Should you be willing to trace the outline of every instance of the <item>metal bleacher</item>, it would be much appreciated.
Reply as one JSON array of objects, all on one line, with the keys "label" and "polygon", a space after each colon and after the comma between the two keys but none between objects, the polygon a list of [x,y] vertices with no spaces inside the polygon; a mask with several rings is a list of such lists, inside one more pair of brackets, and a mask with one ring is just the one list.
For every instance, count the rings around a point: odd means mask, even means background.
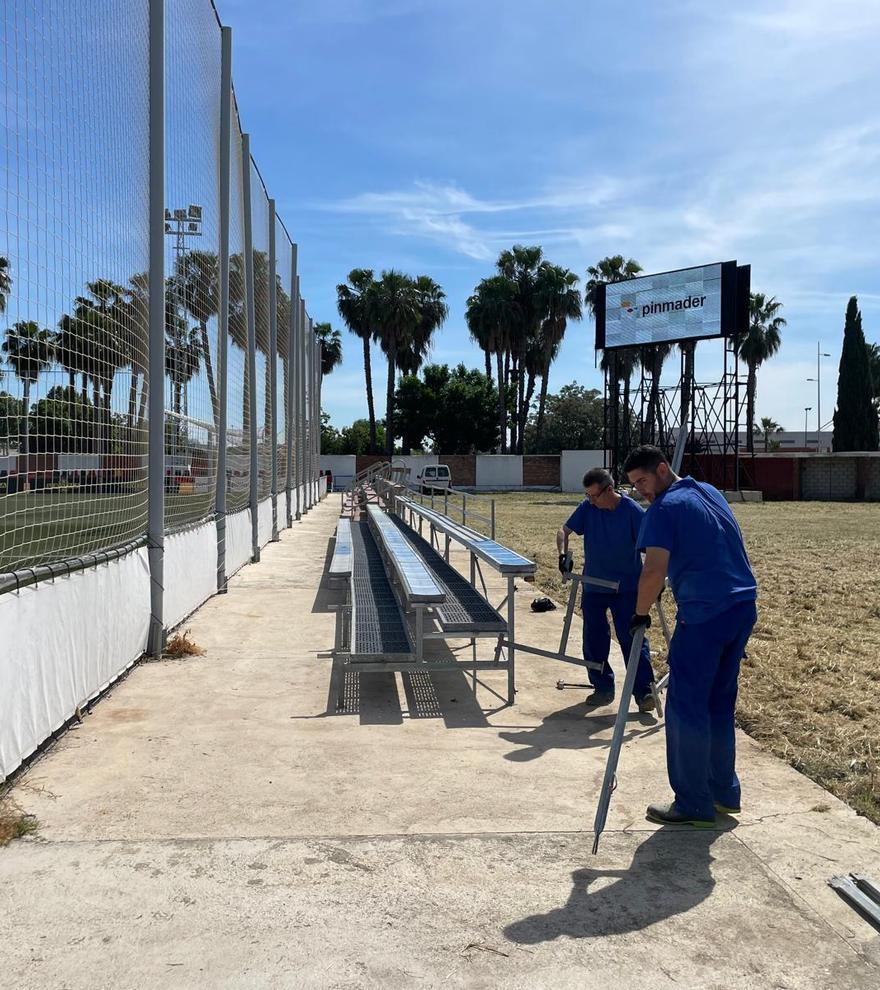
[{"label": "metal bleacher", "polygon": [[[514,578],[534,575],[535,564],[484,535],[406,497],[406,488],[389,473],[375,470],[360,481],[372,497],[358,500],[355,491],[343,510],[359,508],[360,519],[339,518],[336,546],[328,576],[336,580],[349,574],[345,604],[338,608],[334,671],[339,689],[337,707],[343,707],[346,672],[465,669],[474,672],[475,687],[477,670],[507,670],[509,704],[514,700]],[[479,563],[486,563],[507,579],[507,595],[497,608],[492,606]],[[424,651],[427,640],[469,640],[472,657],[453,652]],[[449,562],[450,539],[462,544],[470,556],[470,581]],[[492,659],[477,659],[477,641],[485,639],[494,640]],[[421,527],[427,522],[432,533],[428,541],[410,525],[417,518]],[[434,546],[438,532],[447,540],[444,552]],[[476,587],[477,573],[482,581],[483,595]],[[506,619],[500,610],[507,604]]]}]

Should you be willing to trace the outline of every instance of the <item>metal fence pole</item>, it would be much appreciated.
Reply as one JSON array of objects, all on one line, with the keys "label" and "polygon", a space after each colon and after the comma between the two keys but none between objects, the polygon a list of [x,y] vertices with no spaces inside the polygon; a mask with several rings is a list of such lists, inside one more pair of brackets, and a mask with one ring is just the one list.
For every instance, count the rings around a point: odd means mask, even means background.
[{"label": "metal fence pole", "polygon": [[308,323],[309,377],[309,399],[308,416],[309,432],[308,455],[309,503],[310,508],[314,506],[316,489],[315,480],[314,449],[314,434],[315,430],[314,411],[315,381],[315,341],[313,320],[309,316]]},{"label": "metal fence pole", "polygon": [[297,275],[296,284],[296,336],[295,359],[296,403],[295,407],[296,427],[296,436],[295,459],[297,492],[296,507],[296,516],[297,520],[301,519],[304,509],[302,466],[303,462],[302,453],[302,447],[304,440],[304,433],[302,407],[302,376],[304,362],[302,348],[302,304],[300,292],[300,279]]},{"label": "metal fence pole", "polygon": [[230,27],[222,27],[221,88],[219,203],[219,271],[220,277],[219,294],[218,339],[219,416],[217,469],[215,499],[217,538],[217,593],[224,593],[227,589],[226,566],[227,459],[228,354],[230,198],[231,178],[231,82],[232,36]]},{"label": "metal fence pole", "polygon": [[252,550],[252,563],[260,562],[260,554],[258,519],[258,473],[259,467],[257,441],[256,363],[255,325],[256,321],[252,228],[251,163],[249,135],[242,133],[242,180],[244,227],[245,278],[247,333],[247,378],[249,389],[248,405],[249,417],[249,444],[250,462],[249,499],[251,515]]},{"label": "metal fence pole", "polygon": [[271,479],[270,488],[272,512],[272,541],[279,541],[277,495],[278,489],[277,410],[278,406],[277,397],[277,280],[276,275],[277,259],[276,236],[276,201],[270,197],[268,201],[269,209],[269,336],[270,386],[270,421],[269,428],[271,445],[270,449]]},{"label": "metal fence pole", "polygon": [[306,399],[305,395],[307,355],[306,346],[306,329],[305,306],[301,293],[298,291],[299,303],[299,343],[300,365],[299,388],[299,407],[300,441],[298,445],[298,454],[301,502],[301,510],[304,515],[308,510],[306,480],[306,452],[305,447],[307,439]]},{"label": "metal fence pole", "polygon": [[295,379],[294,375],[295,357],[296,284],[297,244],[291,243],[291,271],[289,317],[287,331],[288,337],[287,352],[288,356],[287,373],[288,388],[287,393],[287,408],[285,412],[287,419],[286,442],[286,511],[288,529],[293,523],[292,489],[293,485],[293,461],[295,445],[294,435],[295,427]]},{"label": "metal fence pole", "polygon": [[164,0],[150,0],[149,13],[149,310],[148,406],[149,428],[148,463],[148,553],[151,595],[151,613],[147,649],[148,654],[157,656],[161,654],[165,644],[164,613],[164,488],[165,458],[164,422],[165,330],[165,95],[165,53],[164,49],[165,11]]}]

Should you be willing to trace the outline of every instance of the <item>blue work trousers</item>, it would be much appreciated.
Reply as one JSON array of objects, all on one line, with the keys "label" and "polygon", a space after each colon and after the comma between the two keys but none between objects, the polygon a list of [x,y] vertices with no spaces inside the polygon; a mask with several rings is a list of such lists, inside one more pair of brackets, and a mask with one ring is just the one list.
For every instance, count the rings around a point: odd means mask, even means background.
[{"label": "blue work trousers", "polygon": [[[597,692],[614,692],[614,674],[608,662],[611,638],[607,612],[610,611],[619,645],[627,663],[633,640],[629,632],[629,623],[636,609],[637,592],[633,591],[606,594],[585,591],[582,596],[582,609],[584,622],[583,639],[583,654],[585,659],[604,664],[601,671],[588,670],[589,681]],[[649,645],[646,637],[642,647],[634,685],[634,697],[638,700],[649,694],[654,677],[650,661]]]},{"label": "blue work trousers", "polygon": [[739,603],[707,622],[691,624],[679,620],[672,638],[669,658],[670,674],[666,707],[666,732],[668,776],[679,811],[700,819],[711,820],[715,815],[713,801],[731,807],[740,807],[740,785],[735,768],[735,706],[740,665],[748,640],[757,618],[755,601]]}]

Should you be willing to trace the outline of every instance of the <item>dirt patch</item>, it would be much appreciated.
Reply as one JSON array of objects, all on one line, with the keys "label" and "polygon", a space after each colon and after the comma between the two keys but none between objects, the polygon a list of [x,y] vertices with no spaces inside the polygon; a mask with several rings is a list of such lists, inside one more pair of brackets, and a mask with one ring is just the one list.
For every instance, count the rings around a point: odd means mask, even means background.
[{"label": "dirt patch", "polygon": [[[874,572],[880,551],[880,503],[797,503],[736,504],[735,509],[759,583],[759,618],[741,674],[738,720],[743,729],[778,755],[874,821],[880,823],[880,601]],[[537,584],[559,603],[566,599],[556,564],[555,532],[572,511],[572,495],[516,494],[497,496],[497,538],[538,562]],[[659,673],[666,668],[662,649],[654,661]],[[582,545],[575,552],[577,567],[583,560]]]}]

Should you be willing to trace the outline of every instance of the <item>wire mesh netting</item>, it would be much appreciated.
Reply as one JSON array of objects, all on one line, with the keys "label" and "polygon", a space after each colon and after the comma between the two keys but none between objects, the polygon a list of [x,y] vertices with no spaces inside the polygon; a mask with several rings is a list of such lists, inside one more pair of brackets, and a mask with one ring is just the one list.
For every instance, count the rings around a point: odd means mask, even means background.
[{"label": "wire mesh netting", "polygon": [[288,436],[290,385],[288,368],[289,348],[289,334],[291,307],[291,274],[292,252],[291,244],[281,219],[276,219],[276,234],[275,238],[276,258],[277,372],[276,376],[278,393],[277,408],[277,431],[276,436],[277,450],[278,490],[281,491],[288,487],[287,435]]},{"label": "wire mesh netting", "polygon": [[237,112],[232,108],[230,210],[229,343],[227,362],[227,510],[230,514],[248,506],[250,467],[249,398],[247,340],[246,284],[244,257],[244,210],[242,144]]},{"label": "wire mesh netting", "polygon": [[255,355],[257,411],[258,471],[258,497],[262,499],[269,494],[271,486],[271,450],[272,438],[271,415],[271,386],[270,310],[269,289],[270,274],[269,257],[269,203],[264,186],[256,166],[252,160],[250,168],[255,314],[255,327],[256,349]]},{"label": "wire mesh netting", "polygon": [[78,556],[143,537],[146,523],[146,392],[148,196],[148,7],[137,0],[102,0],[85,6],[64,0],[19,0],[3,5],[0,23],[0,90],[3,94],[3,120],[0,135],[3,201],[0,262],[0,572]]},{"label": "wire mesh netting", "polygon": [[[0,149],[4,214],[0,231],[0,575],[84,557],[146,541],[148,498],[150,308],[150,147],[149,4],[144,0],[15,0],[0,11],[0,63],[3,109]],[[290,354],[291,309],[305,315],[291,277],[293,247],[280,217],[275,219],[275,268],[270,263],[270,209],[266,188],[253,160],[244,161],[239,112],[232,93],[229,218],[229,301],[225,383],[220,381],[221,216],[221,29],[211,0],[165,0],[165,243],[164,322],[163,439],[165,532],[212,521],[216,508],[218,448],[225,424],[227,513],[249,507],[251,436],[256,437],[259,499],[271,491],[273,453],[280,493],[288,483],[288,437],[301,460],[291,459],[290,482],[303,478],[307,379],[303,366],[306,330],[303,325]],[[255,353],[249,370],[244,190],[251,194]],[[221,423],[222,384],[226,385],[226,421]],[[270,337],[271,317],[277,319],[275,347]],[[272,378],[276,393],[273,423]]]},{"label": "wire mesh netting", "polygon": [[166,81],[166,272],[165,369],[165,529],[174,530],[210,518],[214,512],[219,424],[219,402],[216,376],[220,285],[219,244],[220,34],[212,8],[202,0],[167,0]]}]

